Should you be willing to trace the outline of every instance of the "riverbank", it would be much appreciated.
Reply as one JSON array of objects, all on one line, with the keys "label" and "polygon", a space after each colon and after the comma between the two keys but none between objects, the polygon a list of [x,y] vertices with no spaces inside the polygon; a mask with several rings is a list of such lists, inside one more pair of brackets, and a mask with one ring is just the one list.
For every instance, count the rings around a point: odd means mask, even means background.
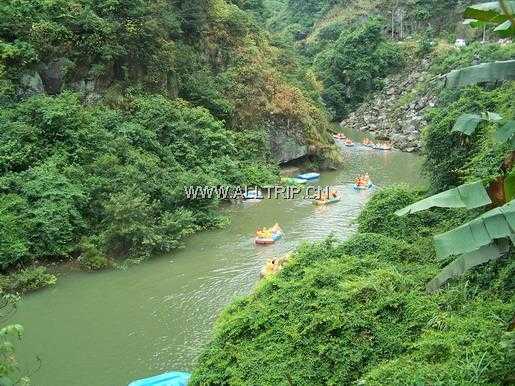
[{"label": "riverbank", "polygon": [[[438,89],[438,103],[428,111],[423,138],[425,157],[423,171],[430,179],[429,191],[415,191],[406,186],[388,187],[373,196],[359,216],[357,234],[342,242],[330,237],[321,242],[306,244],[293,252],[287,265],[276,275],[264,280],[252,294],[237,300],[227,307],[218,320],[211,340],[199,358],[191,380],[193,385],[226,384],[266,385],[285,384],[363,384],[372,385],[395,384],[509,384],[513,382],[513,316],[515,308],[515,264],[513,247],[497,257],[476,248],[508,244],[514,230],[509,227],[511,195],[492,196],[492,205],[481,185],[492,192],[496,185],[507,191],[511,190],[513,148],[500,139],[498,123],[490,122],[473,126],[468,133],[455,123],[474,112],[495,111],[507,128],[512,125],[514,82],[503,83],[472,85],[458,89]],[[512,48],[476,44],[474,49],[458,51],[438,65],[447,70],[467,65],[476,48],[492,60],[509,53]],[[464,203],[474,195],[466,193],[472,185],[480,190],[475,197],[483,196],[482,209],[439,209],[457,206],[458,198]],[[413,207],[417,213],[402,217],[396,215],[397,211],[437,192],[443,192]],[[476,242],[476,246],[461,248],[455,246]],[[493,223],[495,216],[499,216],[499,223]],[[504,204],[501,209],[488,210]]]},{"label": "riverbank", "polygon": [[[123,259],[117,259],[113,257],[102,256],[89,253],[87,247],[81,256],[74,258],[65,258],[55,261],[32,261],[30,265],[20,265],[12,267],[7,271],[0,275],[0,291],[7,294],[22,295],[53,286],[57,283],[59,276],[75,272],[88,272],[92,273],[106,270],[117,269],[126,269],[131,266],[140,264],[150,259],[162,256],[158,254],[154,256],[150,257]],[[320,167],[316,162],[309,161],[307,157],[303,159],[288,163],[276,170],[269,171],[277,176],[276,185],[280,186],[282,182],[281,177],[294,177],[303,171],[308,170],[316,170],[323,172]],[[217,210],[221,213],[229,206],[235,204],[234,200],[222,200],[218,203]],[[228,223],[225,221],[221,221],[221,227],[225,227]],[[76,246],[76,249],[84,248],[84,244]]]}]

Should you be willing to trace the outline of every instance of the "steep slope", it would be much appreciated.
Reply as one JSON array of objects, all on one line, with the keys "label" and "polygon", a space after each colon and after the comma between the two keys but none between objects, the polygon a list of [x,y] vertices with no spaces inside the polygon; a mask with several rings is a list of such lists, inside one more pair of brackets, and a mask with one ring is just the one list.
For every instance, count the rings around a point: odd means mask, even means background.
[{"label": "steep slope", "polygon": [[4,2],[0,7],[0,38],[4,73],[3,88],[4,100],[43,92],[49,95],[55,95],[65,90],[79,91],[87,103],[97,102],[120,103],[130,93],[157,93],[172,98],[179,97],[209,109],[216,118],[223,119],[230,128],[241,130],[256,128],[272,129],[287,134],[304,145],[305,152],[315,153],[329,143],[325,134],[324,115],[315,103],[304,97],[302,90],[288,83],[279,70],[281,50],[271,46],[265,33],[258,24],[265,11],[260,2],[209,0],[193,2],[179,0],[147,3],[139,1],[103,1],[83,0],[71,1],[54,0],[29,2]]},{"label": "steep slope", "polygon": [[460,211],[423,213],[407,218],[398,218],[393,212],[421,196],[402,187],[385,188],[369,202],[359,219],[359,233],[343,243],[330,238],[321,243],[305,245],[294,252],[290,262],[278,275],[262,281],[253,293],[232,303],[222,314],[217,323],[212,340],[200,358],[191,383],[195,385],[243,384],[248,385],[349,385],[354,384],[383,385],[387,384],[484,385],[509,383],[512,376],[513,332],[506,331],[512,320],[515,303],[513,275],[515,267],[513,258],[497,261],[481,271],[470,273],[465,279],[455,282],[444,291],[428,295],[423,284],[438,271],[440,263],[434,253],[429,235],[450,229],[466,216]]},{"label": "steep slope", "polygon": [[[398,385],[501,385],[513,383],[515,291],[513,249],[504,257],[471,267],[464,275],[451,279],[436,292],[426,291],[426,283],[457,256],[438,257],[432,237],[457,227],[492,208],[487,207],[473,211],[435,208],[403,217],[396,216],[396,211],[429,195],[403,186],[381,188],[366,205],[358,219],[358,233],[342,243],[330,237],[321,243],[303,245],[290,255],[289,262],[280,272],[261,281],[252,293],[235,301],[224,310],[216,324],[212,339],[200,357],[193,374],[192,384],[299,385]],[[474,43],[463,49],[453,47],[455,26],[441,26],[442,35],[434,36],[431,30],[399,43],[386,40],[385,33],[403,38],[404,28],[391,30],[383,23],[383,34],[377,34],[376,19],[359,16],[380,13],[385,3],[418,6],[413,12],[433,7],[436,13],[424,26],[437,21],[444,1],[355,2],[305,2],[291,0],[280,2],[280,14],[271,26],[285,39],[296,41],[315,70],[324,69],[318,76],[323,82],[321,93],[336,119],[364,103],[343,122],[386,139],[411,135],[409,147],[422,146],[425,157],[424,171],[430,181],[429,191],[441,192],[465,182],[480,181],[491,190],[512,178],[513,145],[496,139],[497,123],[483,122],[470,136],[453,129],[456,121],[463,113],[498,112],[506,123],[514,118],[515,82],[482,83],[455,89],[438,87],[438,76],[476,62],[513,58],[513,46],[490,42]],[[398,48],[408,64],[389,71],[387,66],[376,71],[386,44]],[[331,17],[344,21],[344,29],[327,30],[328,38],[325,43],[314,35]],[[342,69],[364,79],[369,75],[370,83],[360,90],[341,74]],[[284,20],[294,20],[294,28],[280,28]],[[355,67],[343,53],[362,60]],[[348,25],[347,15],[358,16],[353,22],[361,26]],[[314,12],[311,16],[303,15],[304,7]],[[497,201],[506,202],[507,195],[501,194]],[[454,20],[451,11],[447,20]]]}]

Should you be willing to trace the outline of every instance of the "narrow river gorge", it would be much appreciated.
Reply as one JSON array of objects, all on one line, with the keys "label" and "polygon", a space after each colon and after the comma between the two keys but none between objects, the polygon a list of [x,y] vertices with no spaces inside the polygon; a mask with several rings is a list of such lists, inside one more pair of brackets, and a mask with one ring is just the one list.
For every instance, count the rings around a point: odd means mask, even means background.
[{"label": "narrow river gorge", "polygon": [[[259,203],[234,204],[224,209],[232,224],[223,229],[201,233],[190,238],[184,249],[125,270],[115,270],[92,274],[75,272],[63,274],[55,287],[24,297],[12,321],[23,325],[27,333],[20,347],[20,362],[30,368],[37,367],[36,355],[41,358],[41,368],[31,376],[34,385],[70,386],[88,384],[99,386],[125,385],[132,380],[171,370],[191,370],[198,353],[210,336],[215,319],[223,308],[235,298],[249,293],[258,280],[259,272],[268,258],[282,255],[303,243],[323,239],[332,233],[343,240],[355,231],[354,221],[372,192],[355,192],[352,187],[352,180],[359,174],[367,172],[378,187],[405,182],[416,186],[424,183],[420,176],[421,158],[412,154],[371,150],[362,146],[351,147],[341,147],[345,162],[341,170],[322,173],[322,177],[316,184],[335,187],[342,194],[342,201],[329,207],[315,207],[309,200],[265,200]],[[253,245],[252,237],[258,226],[269,226],[277,222],[285,230],[285,238],[274,245],[265,247]],[[359,142],[362,138],[361,133],[346,133]]]}]

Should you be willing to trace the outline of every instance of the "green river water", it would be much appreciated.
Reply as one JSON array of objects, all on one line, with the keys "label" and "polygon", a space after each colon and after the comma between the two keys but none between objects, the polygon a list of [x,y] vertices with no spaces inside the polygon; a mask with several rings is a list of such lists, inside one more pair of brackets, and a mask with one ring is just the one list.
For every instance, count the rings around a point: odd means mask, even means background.
[{"label": "green river water", "polygon": [[[415,155],[398,152],[383,152],[357,146],[352,148],[342,147],[345,163],[341,170],[323,173],[316,185],[336,187],[343,197],[342,202],[326,207],[315,207],[309,200],[265,200],[259,203],[239,203],[223,209],[232,221],[228,227],[195,235],[188,240],[184,249],[128,269],[93,273],[72,272],[61,275],[56,286],[25,297],[10,322],[23,324],[26,333],[19,349],[19,360],[29,372],[37,366],[36,356],[41,358],[41,366],[31,377],[34,386],[122,386],[133,380],[173,370],[190,370],[202,347],[209,339],[214,321],[223,307],[236,297],[249,293],[258,280],[259,273],[268,258],[281,255],[305,242],[320,240],[332,233],[343,240],[355,231],[355,219],[372,192],[353,190],[351,181],[360,173],[369,172],[373,182],[380,187],[402,182],[418,185],[423,183],[420,174],[421,159]],[[281,225],[286,237],[272,246],[255,246],[252,240],[257,226],[272,226],[276,221]],[[363,137],[358,133],[350,133],[357,141]]]}]

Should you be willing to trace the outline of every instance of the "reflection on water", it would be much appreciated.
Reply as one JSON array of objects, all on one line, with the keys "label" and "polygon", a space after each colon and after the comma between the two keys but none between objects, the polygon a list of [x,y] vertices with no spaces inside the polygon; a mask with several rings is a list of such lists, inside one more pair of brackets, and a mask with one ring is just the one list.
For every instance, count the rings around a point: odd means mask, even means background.
[{"label": "reflection on water", "polygon": [[[340,202],[324,207],[316,207],[308,200],[267,200],[257,203],[240,203],[225,209],[232,222],[226,229],[202,233],[189,239],[185,249],[124,271],[113,271],[94,274],[74,273],[63,276],[55,288],[37,293],[24,299],[12,322],[23,324],[26,330],[25,342],[20,348],[20,359],[27,364],[33,363],[36,354],[42,358],[42,367],[33,377],[33,385],[50,386],[110,386],[125,385],[131,380],[170,370],[190,370],[203,344],[209,339],[214,321],[222,308],[234,298],[248,293],[256,283],[260,270],[268,258],[283,255],[303,242],[320,240],[332,233],[339,238],[345,238],[355,231],[354,221],[372,192],[354,190],[351,185],[358,174],[368,172],[376,185],[380,187],[401,182],[416,184],[421,182],[419,175],[420,158],[400,152],[381,152],[358,145],[352,148],[342,147],[345,163],[341,170],[323,173],[322,178],[313,184],[334,186],[343,198]],[[285,238],[272,246],[255,246],[252,237],[258,226],[271,226],[278,221],[285,232]]]}]

